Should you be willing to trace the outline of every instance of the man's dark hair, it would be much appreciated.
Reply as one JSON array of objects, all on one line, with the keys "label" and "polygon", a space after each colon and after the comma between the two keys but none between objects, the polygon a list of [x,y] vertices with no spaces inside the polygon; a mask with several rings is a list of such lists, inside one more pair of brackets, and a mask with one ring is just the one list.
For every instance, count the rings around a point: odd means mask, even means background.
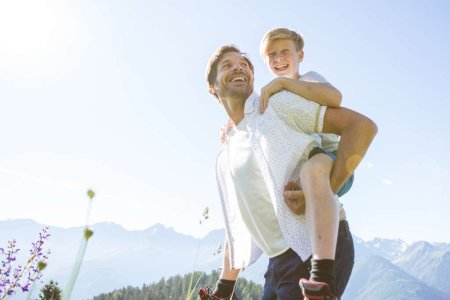
[{"label": "man's dark hair", "polygon": [[218,96],[214,88],[214,86],[217,76],[217,66],[220,62],[225,54],[231,52],[235,52],[241,54],[248,64],[253,74],[254,72],[254,67],[250,60],[245,53],[241,52],[237,46],[229,44],[231,45],[225,45],[219,48],[212,56],[209,61],[207,65],[206,72],[206,78],[208,85],[209,92],[213,95],[218,99]]}]

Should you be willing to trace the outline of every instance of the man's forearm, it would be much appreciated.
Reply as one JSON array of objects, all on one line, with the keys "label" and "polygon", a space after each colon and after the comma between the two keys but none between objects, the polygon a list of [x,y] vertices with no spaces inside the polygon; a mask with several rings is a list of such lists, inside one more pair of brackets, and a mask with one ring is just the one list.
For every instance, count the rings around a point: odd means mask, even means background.
[{"label": "man's forearm", "polygon": [[331,173],[330,180],[332,190],[336,193],[351,175],[362,160],[377,132],[377,127],[373,121],[366,117],[358,113],[344,108],[334,109],[328,108],[325,118],[324,128],[324,132],[335,133],[341,135],[341,139],[339,145],[335,162]]},{"label": "man's forearm", "polygon": [[222,270],[219,279],[232,280],[237,280],[240,270],[241,269],[232,269],[230,263],[229,254],[229,250],[228,241],[225,241],[224,253],[223,260]]}]

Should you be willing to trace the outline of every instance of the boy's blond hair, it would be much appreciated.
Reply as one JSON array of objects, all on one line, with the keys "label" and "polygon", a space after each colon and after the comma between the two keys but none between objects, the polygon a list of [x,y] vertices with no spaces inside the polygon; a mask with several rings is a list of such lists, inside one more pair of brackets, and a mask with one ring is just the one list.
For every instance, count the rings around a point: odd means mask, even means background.
[{"label": "boy's blond hair", "polygon": [[293,30],[285,28],[276,28],[269,31],[264,35],[260,45],[260,54],[263,59],[265,58],[267,50],[271,42],[281,39],[288,39],[294,42],[297,51],[303,50],[304,45],[304,41],[302,35]]}]

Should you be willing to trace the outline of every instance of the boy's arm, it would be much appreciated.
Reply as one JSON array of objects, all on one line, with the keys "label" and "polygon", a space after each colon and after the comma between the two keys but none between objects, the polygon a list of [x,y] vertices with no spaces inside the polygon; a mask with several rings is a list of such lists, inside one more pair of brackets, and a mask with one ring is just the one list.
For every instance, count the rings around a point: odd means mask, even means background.
[{"label": "boy's arm", "polygon": [[349,109],[343,108],[327,108],[324,118],[322,132],[327,133],[333,133],[341,136],[341,137],[336,159],[334,163],[330,178],[331,187],[334,193],[338,191],[354,171],[364,156],[368,148],[377,132],[377,126],[373,121],[363,115]]},{"label": "boy's arm", "polygon": [[342,96],[339,90],[327,82],[313,82],[282,77],[277,77],[261,89],[261,93],[260,112],[262,113],[267,107],[269,97],[273,94],[281,90],[287,90],[323,106],[334,107],[340,107],[342,99]]}]

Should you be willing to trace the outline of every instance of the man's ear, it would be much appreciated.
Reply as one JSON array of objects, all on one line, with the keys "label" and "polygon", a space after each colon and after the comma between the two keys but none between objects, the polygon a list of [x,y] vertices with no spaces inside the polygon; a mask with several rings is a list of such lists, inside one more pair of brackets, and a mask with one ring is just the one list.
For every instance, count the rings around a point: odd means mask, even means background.
[{"label": "man's ear", "polygon": [[303,58],[304,58],[304,54],[303,50],[299,50],[301,51],[298,51],[298,57],[299,63],[302,62]]},{"label": "man's ear", "polygon": [[215,93],[216,93],[217,96],[218,94],[218,88],[216,84],[215,83],[213,87]]},{"label": "man's ear", "polygon": [[214,83],[213,88],[215,95],[214,95],[217,100],[218,101],[221,106],[222,104],[222,103],[219,97],[218,90],[218,88],[216,84],[215,85]]},{"label": "man's ear", "polygon": [[214,94],[218,92],[218,91],[216,83],[212,83],[214,84],[209,84],[209,92],[214,95]]}]

